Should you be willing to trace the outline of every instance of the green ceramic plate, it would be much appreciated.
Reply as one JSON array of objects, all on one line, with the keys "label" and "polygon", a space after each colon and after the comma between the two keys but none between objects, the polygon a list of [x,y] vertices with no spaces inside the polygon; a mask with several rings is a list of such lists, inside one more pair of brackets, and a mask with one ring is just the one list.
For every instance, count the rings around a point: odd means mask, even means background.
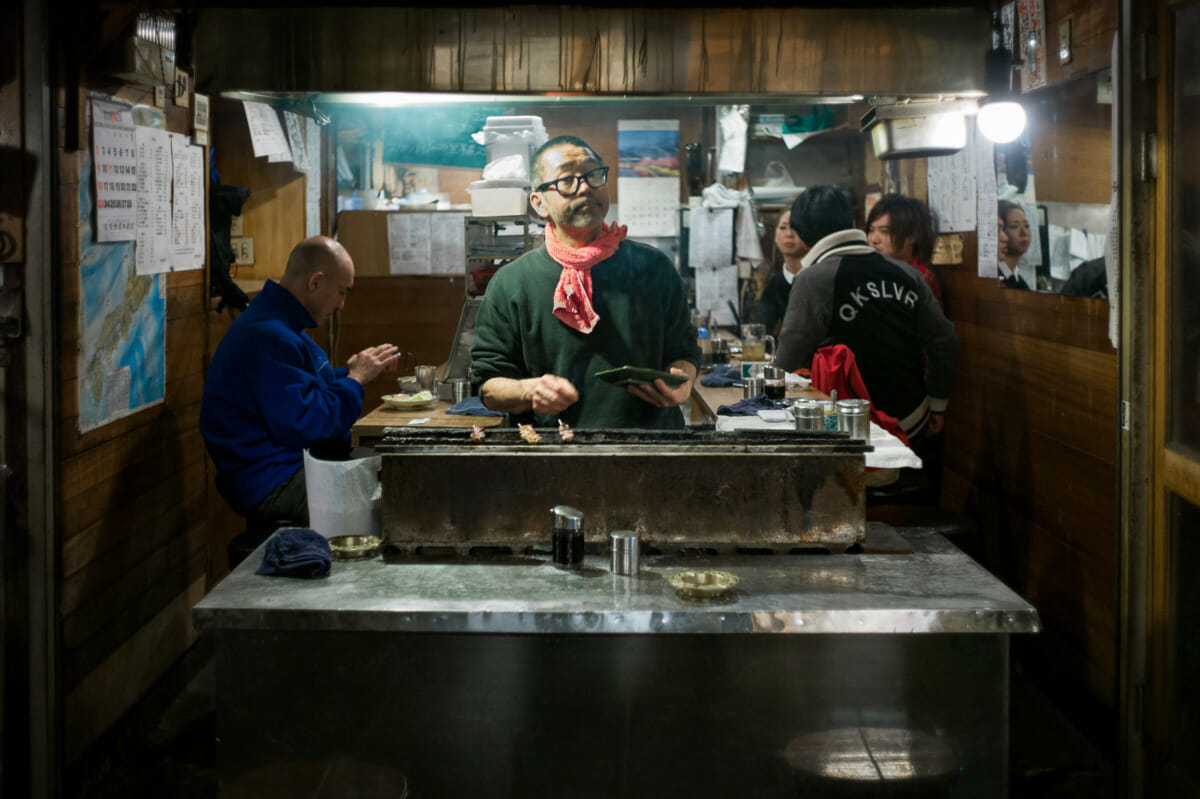
[{"label": "green ceramic plate", "polygon": [[594,376],[611,384],[621,386],[632,384],[651,384],[657,379],[663,379],[668,386],[675,387],[687,382],[688,378],[684,375],[677,375],[669,372],[653,369],[629,366],[624,366],[618,368],[597,372]]}]

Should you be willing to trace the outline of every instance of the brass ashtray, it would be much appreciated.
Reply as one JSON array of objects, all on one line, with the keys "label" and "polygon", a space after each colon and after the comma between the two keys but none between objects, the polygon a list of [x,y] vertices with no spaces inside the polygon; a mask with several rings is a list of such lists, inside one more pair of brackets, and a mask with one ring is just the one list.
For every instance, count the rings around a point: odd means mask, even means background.
[{"label": "brass ashtray", "polygon": [[382,544],[380,537],[363,535],[333,537],[328,540],[333,558],[337,560],[354,560],[370,558],[377,554]]},{"label": "brass ashtray", "polygon": [[677,591],[682,597],[690,599],[709,599],[718,598],[730,592],[739,583],[739,577],[729,572],[714,570],[689,570],[674,574],[668,578],[669,585]]}]

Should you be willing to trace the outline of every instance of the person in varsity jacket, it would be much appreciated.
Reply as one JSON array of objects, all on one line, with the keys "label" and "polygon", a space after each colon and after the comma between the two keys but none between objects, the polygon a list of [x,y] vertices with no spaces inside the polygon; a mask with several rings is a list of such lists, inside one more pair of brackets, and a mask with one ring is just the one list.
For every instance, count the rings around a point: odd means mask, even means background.
[{"label": "person in varsity jacket", "polygon": [[809,247],[802,270],[793,282],[778,341],[776,364],[790,371],[810,367],[814,353],[823,345],[845,344],[853,353],[871,400],[878,409],[896,418],[916,449],[923,438],[940,434],[956,369],[959,345],[952,323],[947,320],[922,275],[915,267],[884,255],[869,246],[865,232],[853,228],[854,212],[844,193],[836,186],[814,186],[798,196],[791,209],[790,222],[800,239]]}]

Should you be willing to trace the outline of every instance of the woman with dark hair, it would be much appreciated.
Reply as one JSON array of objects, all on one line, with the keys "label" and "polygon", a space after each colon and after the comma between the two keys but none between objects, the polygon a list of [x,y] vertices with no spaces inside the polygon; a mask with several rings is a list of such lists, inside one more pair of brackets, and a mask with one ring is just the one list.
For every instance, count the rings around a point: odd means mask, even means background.
[{"label": "woman with dark hair", "polygon": [[1030,286],[1019,273],[1019,262],[1032,243],[1031,229],[1024,210],[1019,204],[1002,200],[998,204],[998,222],[1003,235],[998,248],[1000,281],[1005,287],[1023,290],[1031,290]]},{"label": "woman with dark hair", "polygon": [[918,200],[900,195],[891,194],[883,196],[872,208],[867,219],[867,243],[882,254],[911,265],[919,270],[938,302],[942,304],[942,296],[939,282],[929,265],[932,258],[935,238],[931,215],[926,205]]},{"label": "woman with dark hair", "polygon": [[802,242],[790,224],[790,208],[781,213],[776,227],[774,239],[776,249],[783,261],[781,270],[773,275],[767,283],[758,302],[756,320],[764,325],[769,333],[776,335],[787,308],[788,297],[793,280],[802,268],[802,259],[808,250],[807,246]]}]

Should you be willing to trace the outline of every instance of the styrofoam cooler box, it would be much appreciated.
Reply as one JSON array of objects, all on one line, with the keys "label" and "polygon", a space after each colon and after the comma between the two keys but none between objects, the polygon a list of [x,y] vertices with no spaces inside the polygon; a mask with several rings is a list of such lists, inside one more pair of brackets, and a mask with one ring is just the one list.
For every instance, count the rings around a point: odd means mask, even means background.
[{"label": "styrofoam cooler box", "polygon": [[482,180],[471,183],[467,188],[471,199],[472,215],[476,217],[502,217],[525,216],[528,210],[530,188],[527,181],[511,180]]},{"label": "styrofoam cooler box", "polygon": [[537,116],[494,116],[487,118],[483,131],[483,135],[486,142],[487,162],[491,163],[510,155],[520,155],[525,163],[527,174],[531,156],[548,138],[541,118]]}]

